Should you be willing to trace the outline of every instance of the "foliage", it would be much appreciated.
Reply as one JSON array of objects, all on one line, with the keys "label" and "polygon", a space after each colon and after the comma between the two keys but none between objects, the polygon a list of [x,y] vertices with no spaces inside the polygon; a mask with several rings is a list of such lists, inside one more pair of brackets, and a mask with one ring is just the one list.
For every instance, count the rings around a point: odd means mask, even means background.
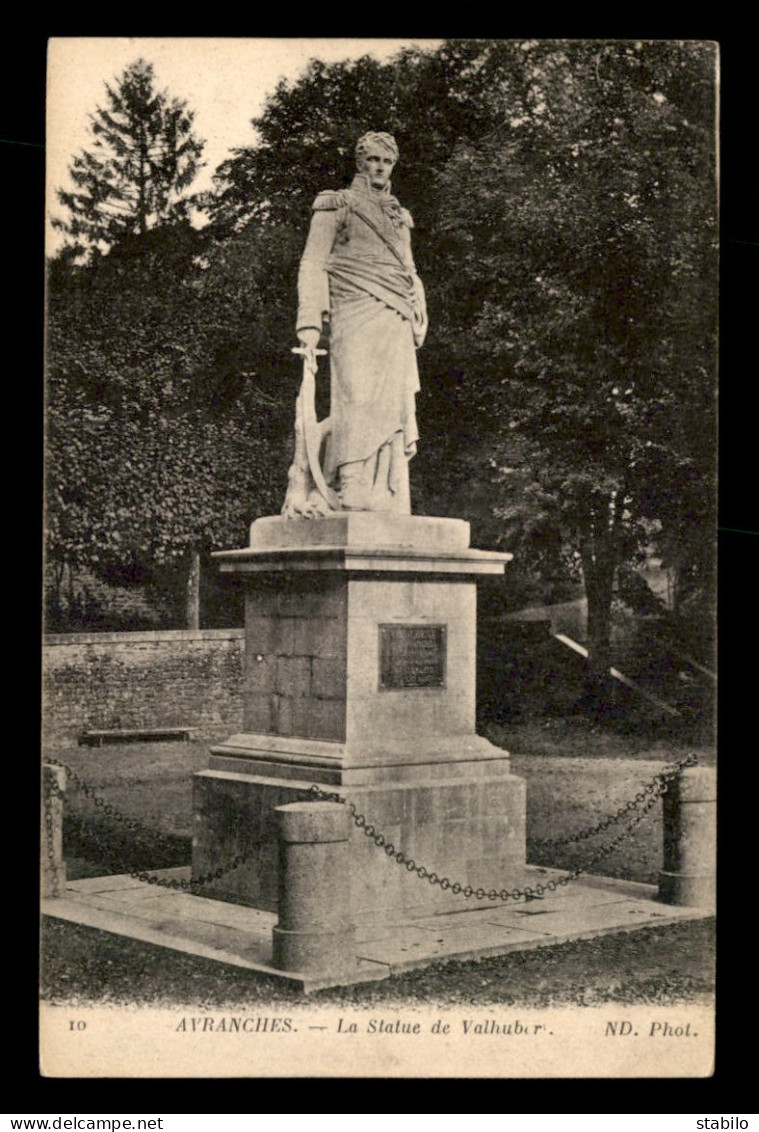
[{"label": "foliage", "polygon": [[67,219],[57,219],[52,223],[74,240],[68,246],[68,255],[77,256],[88,248],[93,252],[111,247],[126,236],[146,233],[152,227],[187,217],[190,199],[185,192],[199,170],[203,144],[192,132],[193,114],[184,102],[156,90],[153,66],[140,59],[126,68],[113,85],[105,83],[107,102],[89,116],[93,145],[74,157],[69,172],[76,187],[74,191],[57,190],[58,199],[70,213]]},{"label": "foliage", "polygon": [[[199,234],[182,225],[153,246],[150,231],[124,246],[105,273],[86,269],[51,309],[52,448],[77,453],[74,464],[56,463],[53,544],[71,553],[125,560],[124,538],[135,558],[177,556],[190,538],[225,541],[227,519],[241,523],[241,495],[264,510],[277,508],[275,482],[282,488],[297,370],[290,356],[297,266],[315,193],[350,181],[356,137],[371,127],[392,130],[402,151],[393,187],[415,218],[415,254],[427,291],[432,326],[422,356],[419,413],[424,442],[412,469],[416,510],[471,516],[476,538],[514,551],[546,588],[560,576],[582,576],[588,597],[590,648],[599,673],[606,665],[611,597],[618,569],[653,545],[678,575],[683,600],[712,593],[713,550],[706,533],[714,526],[714,405],[716,270],[713,46],[705,43],[570,41],[450,41],[434,52],[406,50],[384,65],[368,58],[330,65],[314,60],[299,81],[281,83],[254,124],[258,140],[234,153],[218,170],[208,226]],[[77,427],[101,458],[91,459],[77,446]],[[263,413],[261,437],[245,433],[245,422]],[[106,454],[118,424],[120,458]],[[227,457],[216,450],[221,432],[230,441]],[[150,491],[135,482],[147,474]]]},{"label": "foliage", "polygon": [[150,576],[155,569],[184,558],[190,550],[242,544],[251,516],[273,510],[284,471],[269,439],[281,429],[281,409],[264,390],[256,372],[241,373],[237,356],[248,324],[260,307],[254,270],[246,270],[246,250],[233,243],[206,249],[203,235],[184,225],[155,231],[132,243],[124,242],[103,261],[82,269],[56,263],[50,280],[48,404],[48,552],[52,561],[69,561],[133,581]]},{"label": "foliage", "polygon": [[[256,143],[233,151],[233,156],[218,168],[215,178],[217,190],[209,208],[217,226],[239,228],[251,221],[296,229],[302,242],[308,227],[311,203],[319,190],[348,183],[355,172],[354,148],[359,136],[369,129],[390,130],[398,141],[402,156],[395,172],[394,187],[424,233],[431,218],[430,185],[436,171],[442,168],[460,140],[479,137],[495,124],[491,76],[481,74],[481,59],[487,47],[474,41],[451,41],[432,53],[413,48],[403,50],[386,64],[368,57],[328,65],[315,58],[296,82],[281,81],[259,117],[251,121],[257,136]],[[425,241],[420,239],[416,246],[425,264]]]},{"label": "foliage", "polygon": [[580,556],[589,604],[589,639],[601,672],[607,668],[609,611],[615,568],[662,528],[680,548],[689,539],[701,542],[714,517],[713,469],[716,260],[712,50],[706,45],[652,44],[578,45],[538,45],[511,51],[510,82],[516,93],[502,127],[476,145],[460,145],[438,179],[441,303],[451,314],[439,332],[449,354],[468,377],[463,394],[478,411],[499,467],[513,462],[512,429],[521,437],[522,467],[529,467],[529,484],[506,492],[506,514],[516,506],[548,531],[556,528]]}]

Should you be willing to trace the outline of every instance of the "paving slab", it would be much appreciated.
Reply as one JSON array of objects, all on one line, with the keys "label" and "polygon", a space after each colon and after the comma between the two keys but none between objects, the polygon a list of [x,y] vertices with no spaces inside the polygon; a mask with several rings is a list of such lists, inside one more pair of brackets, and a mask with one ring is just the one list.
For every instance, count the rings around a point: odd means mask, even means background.
[{"label": "paving slab", "polygon": [[[648,899],[655,899],[657,894],[656,886],[644,883],[593,874],[583,874],[582,879],[557,889],[553,895],[570,894],[579,886],[580,891],[593,890],[608,891],[616,896],[620,895],[633,898]],[[548,879],[555,879],[566,874],[558,870],[541,870],[548,874]]]},{"label": "paving slab", "polygon": [[575,939],[588,932],[595,932],[601,929],[624,929],[663,920],[670,922],[674,919],[688,918],[688,909],[672,909],[667,906],[626,900],[600,905],[581,905],[573,906],[566,903],[554,909],[517,909],[495,913],[488,919],[490,923],[512,927],[521,923],[553,935],[563,935],[576,932]]},{"label": "paving slab", "polygon": [[459,910],[448,910],[425,917],[423,923],[432,925],[447,917],[472,917],[475,921],[478,917],[488,920],[495,913],[520,911],[528,915],[541,915],[548,911],[557,911],[570,905],[574,907],[586,906],[591,907],[623,902],[628,899],[624,894],[595,889],[582,889],[575,886],[571,892],[565,889],[528,901],[492,901],[486,900],[478,902],[470,901]]},{"label": "paving slab", "polygon": [[[548,893],[531,901],[522,906],[526,911],[538,914],[545,909],[553,910],[570,904],[574,906],[601,906],[620,902],[631,898],[622,892],[593,888],[575,888],[574,892],[566,888],[562,888],[553,893]],[[510,903],[510,909],[521,906]]]},{"label": "paving slab", "polygon": [[136,916],[146,919],[158,919],[167,917],[195,919],[237,930],[270,933],[277,921],[276,914],[244,906],[206,898],[183,892],[156,893],[156,889],[152,889],[139,900],[130,892],[122,896],[111,892],[92,894],[92,899],[97,899],[99,906],[121,911],[128,909]]},{"label": "paving slab", "polygon": [[394,971],[406,970],[418,965],[420,960],[435,960],[451,958],[469,958],[503,953],[523,943],[535,944],[548,941],[551,937],[548,933],[541,933],[526,929],[512,928],[489,924],[473,924],[454,929],[439,929],[437,933],[415,927],[381,940],[373,941],[367,945],[358,945],[362,958],[372,958],[387,962]]},{"label": "paving slab", "polygon": [[[385,978],[394,973],[449,959],[476,959],[649,926],[710,917],[708,910],[668,906],[658,901],[656,887],[601,877],[585,877],[538,899],[518,904],[497,903],[434,914],[391,914],[383,921],[367,921],[356,924],[356,965],[348,975],[280,971],[272,965],[272,931],[277,921],[276,914],[177,890],[144,884],[126,875],[66,882],[62,896],[43,901],[42,914],[278,978],[307,991]],[[533,886],[566,875],[558,871],[527,866],[526,881]],[[189,877],[188,869],[159,870],[154,874],[179,879]]]},{"label": "paving slab", "polygon": [[271,963],[271,933],[255,933],[185,917],[165,916],[154,921],[152,925],[156,931],[162,935],[185,938],[189,943],[198,942],[217,951],[228,952],[262,963]]},{"label": "paving slab", "polygon": [[142,893],[146,896],[150,893],[144,884],[128,875],[108,875],[100,877],[93,877],[67,883],[66,887],[79,893],[113,892],[131,890]]},{"label": "paving slab", "polygon": [[356,943],[366,943],[386,938],[406,926],[416,926],[416,920],[410,925],[408,919],[402,915],[390,916],[386,918],[376,919],[360,922],[356,926]]},{"label": "paving slab", "polygon": [[357,959],[354,971],[342,978],[281,971],[270,965],[271,945],[269,941],[264,959],[257,958],[256,948],[248,947],[233,950],[233,941],[227,938],[227,947],[220,947],[217,941],[212,943],[190,938],[186,922],[180,928],[180,934],[173,935],[166,924],[161,931],[161,925],[110,910],[106,912],[74,896],[42,901],[42,914],[163,948],[173,950],[279,980],[307,992],[343,985],[380,980],[392,973],[388,964]]},{"label": "paving slab", "polygon": [[[131,913],[136,916],[150,917],[156,889],[152,888],[148,890],[139,890],[127,889],[123,890],[91,891],[87,893],[87,901],[95,906]],[[67,887],[66,892],[68,896],[76,898],[76,890]]]}]

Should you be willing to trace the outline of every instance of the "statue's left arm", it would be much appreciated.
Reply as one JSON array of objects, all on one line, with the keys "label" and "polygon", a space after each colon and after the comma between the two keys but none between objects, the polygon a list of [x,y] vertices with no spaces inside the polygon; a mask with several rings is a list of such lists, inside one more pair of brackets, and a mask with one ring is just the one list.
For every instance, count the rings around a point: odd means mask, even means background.
[{"label": "statue's left arm", "polygon": [[403,254],[411,274],[413,290],[413,327],[414,341],[417,349],[423,345],[427,334],[428,322],[425,290],[422,282],[417,272],[411,248],[411,230],[413,226],[413,221],[410,214],[407,210],[401,209],[405,223],[402,230],[403,248]]}]

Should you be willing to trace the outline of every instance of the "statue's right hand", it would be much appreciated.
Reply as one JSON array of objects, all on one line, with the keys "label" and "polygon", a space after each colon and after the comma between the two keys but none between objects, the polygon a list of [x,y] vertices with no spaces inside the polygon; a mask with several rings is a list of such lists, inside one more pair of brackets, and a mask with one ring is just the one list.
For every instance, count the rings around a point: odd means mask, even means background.
[{"label": "statue's right hand", "polygon": [[297,335],[300,345],[305,352],[304,356],[307,364],[312,373],[316,374],[318,368],[316,351],[320,337],[320,330],[308,327],[297,331]]}]

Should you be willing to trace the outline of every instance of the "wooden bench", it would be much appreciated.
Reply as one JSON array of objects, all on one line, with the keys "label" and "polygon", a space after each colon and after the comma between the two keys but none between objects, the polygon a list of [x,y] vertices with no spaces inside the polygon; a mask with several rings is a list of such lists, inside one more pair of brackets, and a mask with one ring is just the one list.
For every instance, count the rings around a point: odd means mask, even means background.
[{"label": "wooden bench", "polygon": [[196,729],[188,727],[170,727],[166,728],[89,730],[82,732],[78,738],[78,745],[101,746],[105,743],[109,744],[137,742],[190,741]]}]

